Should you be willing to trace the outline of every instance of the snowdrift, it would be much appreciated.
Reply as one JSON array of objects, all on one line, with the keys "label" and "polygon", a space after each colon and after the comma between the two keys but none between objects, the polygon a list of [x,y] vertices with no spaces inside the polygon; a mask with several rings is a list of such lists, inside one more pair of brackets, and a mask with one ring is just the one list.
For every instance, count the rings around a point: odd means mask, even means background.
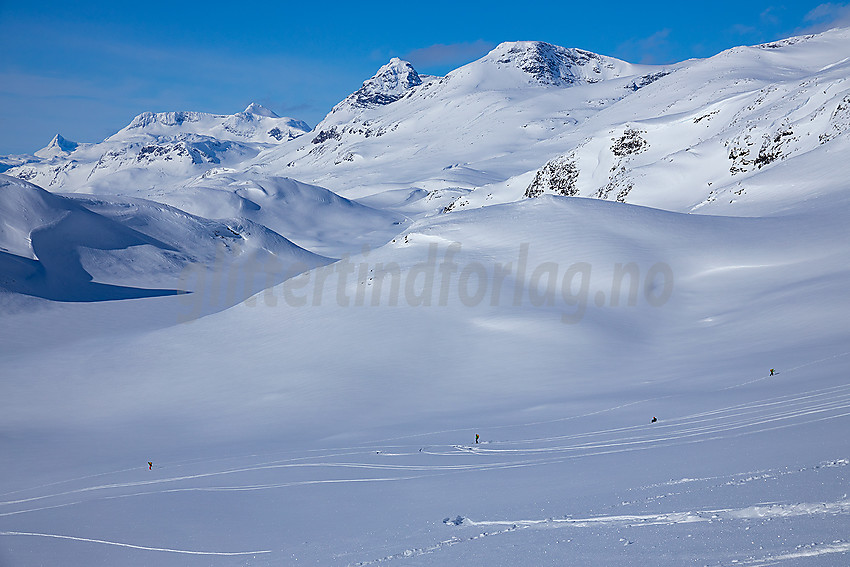
[{"label": "snowdrift", "polygon": [[[0,501],[0,564],[145,565],[762,565],[808,561],[838,565],[850,553],[847,443],[850,357],[847,126],[848,29],[724,52],[715,57],[660,67],[637,66],[583,51],[536,42],[509,43],[445,77],[422,77],[405,61],[394,60],[332,111],[313,133],[276,144],[210,135],[224,121],[183,112],[140,117],[137,131],[158,141],[114,140],[105,145],[54,145],[55,156],[10,170],[18,176],[31,172],[61,196],[9,176],[0,178],[0,386],[0,454],[5,455]],[[261,124],[269,112],[251,106],[238,128]]]},{"label": "snowdrift", "polygon": [[[0,233],[0,249],[3,265],[1,286],[6,291],[58,301],[98,301],[180,294],[200,287],[195,270],[221,272],[251,270],[232,292],[229,302],[217,305],[224,308],[294,273],[291,266],[298,265],[302,271],[330,261],[298,247],[278,234],[247,220],[213,221],[193,216],[172,207],[148,201],[115,198],[111,199],[54,195],[36,186],[8,176],[0,176],[0,214],[4,220]],[[143,289],[140,284],[147,286],[167,285],[178,287],[167,289]]]}]

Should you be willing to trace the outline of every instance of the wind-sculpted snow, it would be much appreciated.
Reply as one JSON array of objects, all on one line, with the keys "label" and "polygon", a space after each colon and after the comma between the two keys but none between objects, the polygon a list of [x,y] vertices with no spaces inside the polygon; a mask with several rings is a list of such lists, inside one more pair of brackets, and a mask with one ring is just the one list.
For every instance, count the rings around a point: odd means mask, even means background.
[{"label": "wind-sculpted snow", "polygon": [[[0,217],[8,220],[0,230],[0,290],[58,301],[100,301],[181,294],[194,291],[200,294],[195,316],[226,307],[293,274],[292,264],[304,270],[329,261],[299,248],[276,233],[246,220],[210,221],[161,204],[145,201],[53,195],[33,185],[10,177],[0,176]],[[207,271],[243,273],[231,291],[231,297],[216,304],[204,296],[208,293],[198,275]],[[140,283],[154,288],[138,287]]]},{"label": "wind-sculpted snow", "polygon": [[[95,301],[147,297],[181,293],[177,290],[124,287],[94,282],[91,274],[83,268],[78,249],[83,247],[94,252],[118,250],[147,245],[173,251],[168,245],[96,214],[68,199],[52,195],[41,189],[21,181],[2,176],[0,180],[0,209],[3,217],[13,220],[0,233],[0,290],[62,301]],[[22,220],[17,214],[21,207],[28,213]]]},{"label": "wind-sculpted snow", "polygon": [[[670,65],[637,66],[587,52],[536,42],[510,43],[444,77],[419,76],[403,61],[393,61],[305,137],[264,143],[212,132],[200,113],[148,114],[105,144],[55,145],[56,157],[17,156],[54,194],[11,176],[0,181],[0,454],[4,455],[0,499],[0,565],[328,565],[764,565],[808,563],[843,565],[850,551],[847,432],[850,416],[848,185],[850,30],[840,29]],[[275,117],[254,104],[229,124],[239,131]]]},{"label": "wind-sculpted snow", "polygon": [[180,190],[161,196],[161,200],[197,215],[210,218],[233,217],[244,218],[265,226],[303,247],[323,255],[338,257],[361,249],[363,245],[381,245],[400,232],[406,220],[404,216],[388,211],[379,210],[342,197],[326,189],[284,177],[258,175],[237,175],[227,170],[212,170],[207,174],[193,180]]}]

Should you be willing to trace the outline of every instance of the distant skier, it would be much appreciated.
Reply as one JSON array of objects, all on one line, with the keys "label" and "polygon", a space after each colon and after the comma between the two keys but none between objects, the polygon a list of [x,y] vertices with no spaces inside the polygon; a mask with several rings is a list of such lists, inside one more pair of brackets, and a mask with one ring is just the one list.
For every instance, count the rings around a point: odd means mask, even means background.
[{"label": "distant skier", "polygon": [[148,462],[149,466],[149,470],[152,470],[152,462]]},{"label": "distant skier", "polygon": [[479,434],[476,434],[475,437],[475,443],[478,444],[479,442]]},{"label": "distant skier", "polygon": [[774,369],[770,369],[770,376],[774,376],[774,371],[775,373]]},{"label": "distant skier", "polygon": [[651,423],[653,423],[657,422],[657,417],[653,417],[651,421]]}]

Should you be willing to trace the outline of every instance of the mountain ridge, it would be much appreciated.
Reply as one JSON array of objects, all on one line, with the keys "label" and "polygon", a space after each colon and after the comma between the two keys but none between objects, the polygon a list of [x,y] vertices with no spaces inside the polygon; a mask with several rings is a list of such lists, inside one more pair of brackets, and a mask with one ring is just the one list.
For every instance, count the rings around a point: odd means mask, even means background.
[{"label": "mountain ridge", "polygon": [[[100,192],[116,185],[137,184],[138,195],[176,191],[196,176],[242,171],[290,177],[354,198],[372,196],[384,189],[427,195],[434,211],[449,211],[524,198],[543,192],[619,200],[677,210],[715,210],[735,215],[735,207],[721,207],[720,193],[736,193],[725,204],[750,200],[742,182],[815,147],[810,140],[828,141],[845,136],[843,97],[817,95],[818,79],[839,89],[844,70],[839,55],[850,33],[843,29],[749,47],[735,47],[713,57],[660,66],[636,65],[576,48],[565,48],[539,41],[503,42],[481,58],[440,77],[420,75],[409,62],[393,58],[340,103],[306,136],[307,125],[291,119],[271,117],[265,108],[255,104],[231,116],[191,112],[142,114],[104,142],[114,148],[82,146],[68,154],[12,168],[9,173],[54,190]],[[711,152],[711,167],[690,177],[701,180],[684,191],[660,190],[676,178],[665,164],[691,168],[686,156],[697,148]],[[791,132],[775,117],[799,111],[792,100],[804,100],[794,92],[810,92],[810,100],[823,99],[822,109],[812,108]],[[531,183],[544,167],[554,172],[553,159],[565,165],[568,189]],[[271,120],[286,121],[299,135],[278,131],[280,139],[268,144]],[[629,153],[619,141],[630,137],[642,150]],[[681,141],[660,154],[667,143],[654,138]],[[417,198],[416,210],[424,210],[425,201]],[[806,119],[820,130],[803,128]],[[765,115],[767,99],[774,109]]]}]

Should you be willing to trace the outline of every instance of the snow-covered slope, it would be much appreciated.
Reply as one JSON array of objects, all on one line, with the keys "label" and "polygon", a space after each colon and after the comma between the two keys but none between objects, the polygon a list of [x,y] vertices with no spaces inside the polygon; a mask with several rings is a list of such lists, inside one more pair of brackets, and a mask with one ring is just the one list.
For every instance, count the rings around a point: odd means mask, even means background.
[{"label": "snow-covered slope", "polygon": [[175,207],[197,216],[214,219],[238,219],[259,224],[321,254],[338,257],[367,245],[382,244],[397,234],[405,217],[398,213],[381,211],[340,197],[321,187],[258,171],[245,161],[257,155],[260,150],[297,137],[310,129],[303,122],[278,117],[260,105],[252,104],[243,112],[228,117],[194,112],[145,113],[135,118],[128,126],[99,144],[74,145],[57,136],[40,154],[43,162],[10,169],[7,173],[57,192],[99,195],[109,200],[117,198],[148,199]]},{"label": "snow-covered slope", "polygon": [[[807,156],[810,152],[832,154],[845,151],[850,91],[846,85],[848,33],[846,29],[759,46],[735,48],[707,60],[693,60],[665,67],[637,66],[577,49],[567,49],[540,42],[504,42],[486,56],[443,77],[420,77],[409,63],[394,59],[340,104],[308,135],[259,151],[241,142],[268,137],[266,110],[253,106],[231,118],[189,113],[144,114],[106,142],[125,144],[112,152],[96,144],[97,161],[82,168],[70,155],[47,167],[21,166],[9,172],[54,190],[128,194],[156,198],[212,167],[286,176],[322,186],[352,198],[371,197],[370,203],[394,203],[406,214],[489,205],[547,192],[624,201],[681,211],[706,207],[705,212],[748,215],[760,210],[780,211],[809,196],[798,194],[786,169],[808,169],[821,158]],[[156,144],[145,143],[150,136],[166,136]],[[766,183],[776,187],[770,193],[761,189]]]},{"label": "snow-covered slope", "polygon": [[57,134],[46,147],[36,151],[34,155],[39,158],[48,159],[60,156],[65,157],[79,147],[78,143],[66,139],[59,134]]},{"label": "snow-covered slope", "polygon": [[[7,493],[0,501],[0,536],[9,556],[70,563],[179,564],[298,563],[339,566],[385,562],[407,565],[484,564],[490,565],[596,563],[762,562],[808,549],[832,561],[847,552],[847,425],[848,249],[843,213],[762,220],[679,214],[602,201],[549,197],[445,215],[421,222],[394,243],[284,283],[248,304],[185,325],[134,337],[108,337],[55,347],[39,355],[4,353],[4,374],[28,385],[6,390],[0,428],[18,433],[3,448],[35,456],[7,465]],[[28,327],[23,314],[7,320],[18,328]],[[39,450],[27,445],[39,434]],[[618,303],[611,291],[620,280]],[[110,356],[91,358],[95,348]]]},{"label": "snow-covered slope", "polygon": [[129,125],[100,143],[79,145],[58,136],[48,146],[35,154],[42,160],[10,169],[7,173],[51,190],[72,192],[84,187],[99,188],[106,194],[116,193],[114,189],[131,179],[134,186],[147,190],[164,186],[178,186],[186,180],[216,166],[236,164],[256,155],[261,149],[298,137],[311,129],[305,122],[279,116],[258,104],[252,104],[244,111],[229,116],[194,112],[143,113],[133,119]]},{"label": "snow-covered slope", "polygon": [[126,127],[116,134],[107,139],[107,141],[130,141],[139,137],[146,138],[150,136],[173,136],[179,134],[195,134],[207,136],[222,140],[267,143],[272,143],[295,138],[310,130],[309,126],[302,121],[286,117],[282,118],[261,105],[253,103],[242,112],[231,115],[218,115],[196,112],[173,112],[157,113],[147,112],[139,115]]},{"label": "snow-covered slope", "polygon": [[[96,144],[97,161],[83,167],[72,154],[45,165],[13,167],[10,173],[54,190],[128,194],[157,198],[214,166],[291,178],[325,187],[350,198],[370,197],[369,203],[390,205],[407,215],[482,206],[545,193],[585,196],[647,205],[672,210],[748,215],[770,210],[778,213],[811,196],[798,193],[787,170],[807,170],[845,150],[850,90],[846,83],[850,31],[842,29],[759,46],[735,48],[710,58],[661,67],[639,66],[577,49],[567,49],[540,42],[504,42],[485,57],[441,77],[420,76],[409,63],[395,58],[358,90],[335,107],[310,135],[268,146],[263,152],[243,142],[268,137],[266,110],[253,107],[229,118],[193,113],[144,114],[106,142],[125,144],[113,152]],[[166,137],[154,144],[144,142],[153,135]],[[836,185],[828,175],[822,189]]]},{"label": "snow-covered slope", "polygon": [[[300,248],[267,228],[244,219],[211,221],[162,204],[141,200],[54,195],[32,184],[0,174],[0,290],[58,301],[98,301],[169,295],[193,292],[199,296],[196,316],[228,307],[265,288],[303,271],[331,261]],[[208,278],[221,273],[228,274],[233,280],[228,294],[210,290]]]},{"label": "snow-covered slope", "polygon": [[449,200],[437,199],[444,207],[457,194],[541,165],[541,155],[533,146],[562,132],[571,130],[603,106],[632,94],[631,84],[658,68],[631,64],[579,50],[566,49],[540,42],[514,42],[502,44],[482,59],[449,73],[446,77],[420,77],[408,62],[394,60],[383,68],[359,90],[332,110],[310,135],[260,154],[254,161],[257,167],[278,171],[284,168],[289,176],[313,182],[350,197],[361,197],[389,190],[438,191],[449,196]]},{"label": "snow-covered slope", "polygon": [[6,172],[9,169],[30,163],[37,162],[40,160],[35,155],[27,154],[18,154],[16,155],[6,155],[0,156],[0,173]]},{"label": "snow-covered slope", "polygon": [[334,108],[333,112],[338,112],[346,109],[379,106],[392,103],[403,97],[411,89],[422,84],[423,80],[408,61],[403,61],[398,58],[392,58],[390,62],[379,69],[375,76],[364,82],[361,88],[352,94]]},{"label": "snow-covered slope", "polygon": [[406,222],[405,217],[397,213],[377,209],[346,199],[324,188],[299,182],[289,178],[250,173],[246,174],[224,169],[216,169],[190,181],[178,191],[162,194],[159,199],[195,214],[212,218],[238,216],[266,226],[302,246],[318,253],[336,257],[360,250],[363,245],[374,246],[383,244],[397,234]]},{"label": "snow-covered slope", "polygon": [[[839,156],[847,152],[850,139],[850,62],[845,55],[850,49],[850,31],[845,29],[773,44],[736,48],[706,60],[694,62],[634,94],[627,105],[613,105],[588,121],[584,139],[539,170],[526,188],[526,196],[548,193],[586,196],[637,203],[676,210],[750,215],[759,210],[795,210],[791,204],[809,200],[825,191],[846,192]],[[819,185],[818,190],[800,191],[799,183]],[[825,169],[814,164],[833,164]]]},{"label": "snow-covered slope", "polygon": [[[724,52],[715,57],[662,67],[637,66],[585,52],[533,42],[504,43],[487,56],[442,77],[421,77],[404,61],[394,60],[343,102],[309,135],[264,148],[232,140],[219,164],[172,165],[116,166],[106,176],[72,186],[73,175],[56,177],[67,194],[53,194],[14,178],[0,177],[0,279],[57,293],[90,292],[94,283],[136,293],[131,300],[61,302],[0,292],[0,454],[3,459],[0,501],[0,564],[133,565],[704,565],[846,564],[850,548],[847,427],[850,422],[850,294],[850,251],[846,109],[848,29]],[[192,129],[174,115],[139,127]],[[194,131],[179,139],[199,151]],[[239,304],[254,283],[263,291]]]},{"label": "snow-covered slope", "polygon": [[[850,48],[850,31],[843,29],[766,45],[735,48],[708,59],[688,61],[664,67],[636,66],[590,53],[533,42],[504,43],[482,59],[439,78],[404,83],[404,96],[379,105],[340,104],[309,136],[262,153],[255,165],[319,184],[347,196],[375,198],[372,202],[400,203],[407,212],[483,206],[516,200],[545,192],[617,200],[674,210],[743,215],[784,211],[812,196],[795,190],[796,171],[810,171],[818,163],[846,150],[848,95],[846,54]],[[836,186],[830,172],[803,175],[809,183],[821,178],[822,192]],[[377,84],[391,64],[364,85]],[[377,197],[392,190],[398,197]]]},{"label": "snow-covered slope", "polygon": [[466,71],[472,75],[477,71],[488,74],[483,69],[487,67],[494,68],[504,73],[510,73],[517,82],[525,81],[545,85],[566,86],[584,83],[593,83],[633,75],[642,68],[619,60],[579,49],[562,47],[542,42],[519,41],[502,43],[472,67],[467,67]]}]

